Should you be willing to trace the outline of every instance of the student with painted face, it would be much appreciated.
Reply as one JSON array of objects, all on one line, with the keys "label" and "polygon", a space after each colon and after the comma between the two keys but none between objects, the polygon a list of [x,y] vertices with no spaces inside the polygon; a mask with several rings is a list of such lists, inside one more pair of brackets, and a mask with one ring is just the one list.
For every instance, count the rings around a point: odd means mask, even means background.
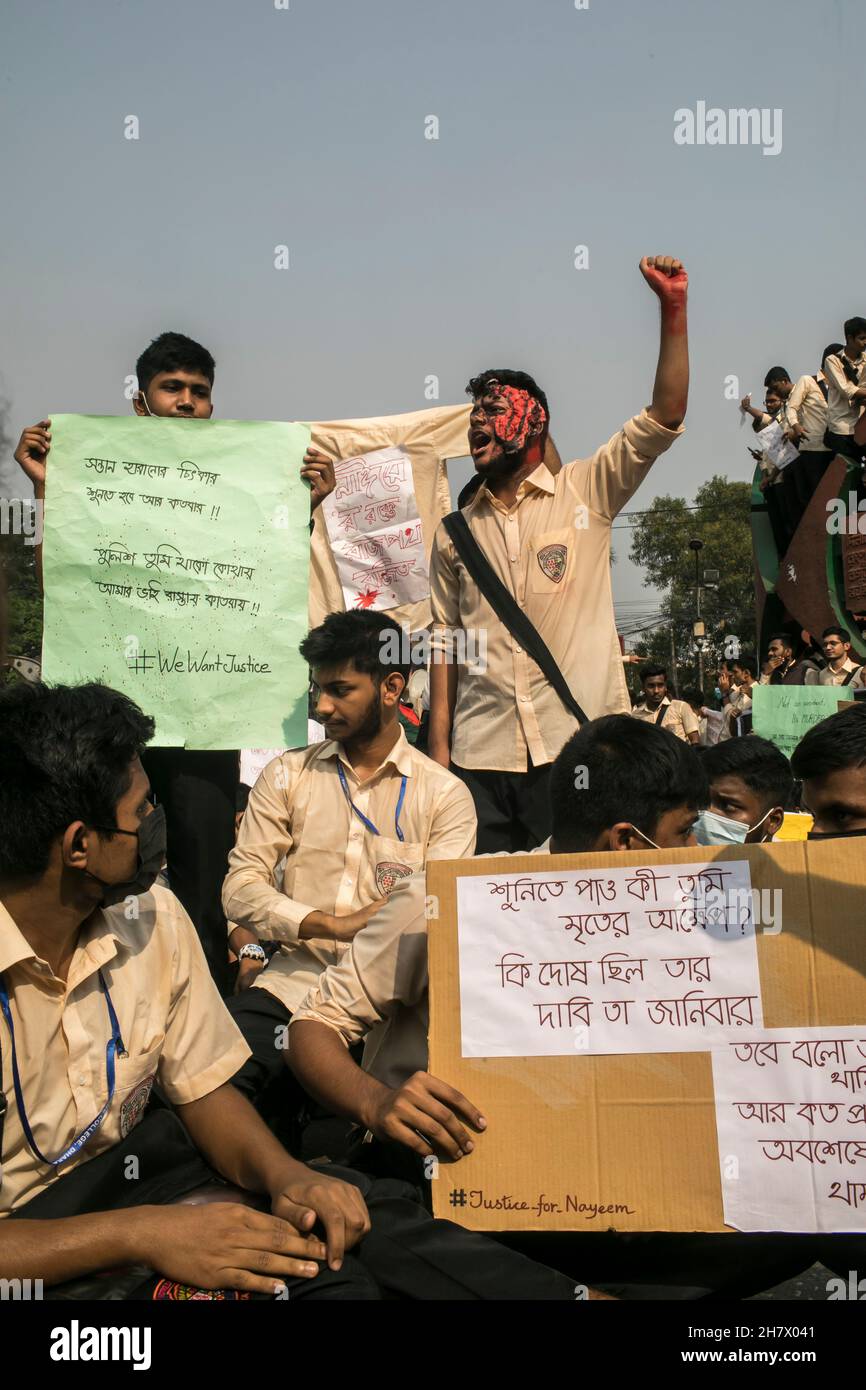
[{"label": "student with painted face", "polygon": [[[255,1055],[234,1082],[249,1096],[258,1098],[267,1084],[283,1085],[285,1050],[275,1046],[275,1029],[285,1028],[298,1005],[326,968],[336,963],[399,881],[422,869],[428,859],[462,858],[474,851],[476,820],[472,797],[460,780],[409,744],[398,720],[399,703],[408,675],[405,632],[382,613],[357,610],[330,615],[301,642],[300,653],[311,668],[316,696],[316,718],[325,725],[327,741],[284,753],[265,768],[250,793],[223,889],[224,910],[233,927],[229,943],[240,958],[242,991],[228,1005]],[[279,942],[279,951],[266,966],[263,942]],[[275,876],[284,860],[280,889]]]},{"label": "student with painted face", "polygon": [[[613,616],[609,559],[611,522],[646,476],[652,463],[681,433],[687,402],[686,274],[680,261],[668,256],[643,258],[640,271],[661,302],[661,344],[652,402],[590,458],[567,464],[554,476],[543,461],[550,423],[547,396],[530,374],[512,370],[488,370],[472,378],[467,389],[473,400],[468,445],[481,483],[462,511],[442,521],[435,535],[431,565],[432,642],[429,753],[444,766],[453,766],[472,791],[479,819],[479,851],[515,851],[532,847],[550,833],[547,786],[552,761],[564,741],[585,719],[630,708]],[[486,634],[487,652],[484,670],[460,660],[453,641],[462,632]]]},{"label": "student with painted face", "polygon": [[[164,807],[167,824],[167,864],[170,883],[196,927],[214,980],[224,995],[230,988],[225,919],[221,908],[221,890],[229,852],[234,842],[235,797],[239,779],[239,753],[234,750],[205,751],[173,748],[148,748],[145,754],[146,770],[159,803]],[[134,413],[143,419],[154,417],[205,421],[212,417],[215,361],[208,349],[183,334],[168,332],[160,334],[140,355],[136,364],[137,391],[132,400]],[[47,419],[23,431],[14,456],[33,485],[36,498],[44,500],[46,472],[51,443],[51,421]],[[306,453],[300,473],[311,488],[311,510],[315,508],[334,486],[333,466],[313,449]]]},{"label": "student with painted face", "polygon": [[709,845],[770,842],[780,829],[793,792],[793,776],[787,759],[773,743],[757,735],[745,738],[728,740],[711,747],[700,749],[698,754],[709,782],[709,807],[699,814],[695,828],[697,843]]},{"label": "student with painted face", "polygon": [[699,722],[692,708],[686,701],[670,698],[667,691],[667,673],[663,666],[648,664],[641,669],[640,674],[643,697],[631,711],[632,717],[645,722],[650,722],[665,729],[682,741],[697,745],[700,741]]}]

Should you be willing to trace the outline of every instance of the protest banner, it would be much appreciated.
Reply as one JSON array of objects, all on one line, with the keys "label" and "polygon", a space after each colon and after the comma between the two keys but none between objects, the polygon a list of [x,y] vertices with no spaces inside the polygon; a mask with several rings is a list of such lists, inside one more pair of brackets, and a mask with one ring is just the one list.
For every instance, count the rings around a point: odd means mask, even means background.
[{"label": "protest banner", "polygon": [[307,629],[309,495],[298,473],[310,432],[305,426],[285,423],[62,415],[53,416],[53,438],[45,507],[44,556],[45,607],[43,674],[51,682],[99,681],[124,692],[157,720],[154,745],[209,749],[306,744],[308,674],[296,648]]},{"label": "protest banner", "polygon": [[762,685],[753,684],[751,690],[754,733],[771,740],[788,758],[808,730],[825,718],[837,712],[840,700],[851,700],[853,693],[849,687]]},{"label": "protest banner", "polygon": [[[866,1031],[866,938],[861,925],[866,866],[855,841],[825,841],[612,854],[500,856],[429,864],[430,1072],[467,1096],[488,1122],[470,1154],[455,1164],[440,1164],[433,1175],[434,1213],[479,1230],[727,1231],[723,1187],[740,1171],[760,1194],[772,1190],[788,1147],[777,1162],[755,1150],[748,1128],[734,1146],[720,1143],[712,1056],[765,1040],[773,1031],[807,1053],[819,1028],[830,1038],[862,1040]],[[752,1026],[739,1008],[722,1017],[729,1037],[709,1040],[706,1050],[593,1054],[592,1031],[604,1017],[605,993],[597,992],[588,1019],[573,1018],[571,1055],[465,1055],[464,1028],[480,1006],[488,1017],[482,1026],[496,1034],[496,1017],[523,993],[499,971],[510,910],[488,907],[486,997],[464,996],[458,903],[463,882],[508,884],[515,876],[575,883],[620,872],[638,880],[640,870],[700,875],[707,866],[747,865],[756,937],[730,943],[745,969],[733,991],[712,991],[734,1001],[748,993],[751,948],[757,952],[761,1025]],[[841,1183],[845,1198],[858,1195],[862,1161],[837,1133],[822,1130],[828,1112],[796,1110],[826,1100],[827,1085],[851,1106],[864,1099],[829,1081],[815,1092],[788,1085],[768,1099],[793,1105],[770,1137],[763,1129],[755,1137],[804,1144],[803,1154],[815,1153],[814,1180]],[[647,921],[636,957],[647,956],[642,941],[652,931],[672,942],[664,957],[687,963],[666,992],[673,1000],[700,986],[689,958],[708,956],[705,931],[689,921],[690,931]],[[525,985],[538,986],[539,944],[552,919],[564,910],[553,894],[543,901],[520,898],[521,952],[534,964]],[[578,943],[573,932],[554,964],[595,962],[587,977],[595,991],[601,983],[599,933]],[[828,1185],[822,1229],[866,1229],[866,1209],[835,1198]],[[816,1210],[798,1207],[799,1180],[787,1187],[786,1216],[773,1215],[774,1228],[813,1230]],[[642,1027],[688,1035],[701,1026],[701,1010],[692,1003]],[[735,1102],[763,1104],[768,1097],[744,1080]],[[555,1036],[553,1030],[527,999],[536,1036]],[[557,1002],[590,992],[577,981],[554,996]],[[621,998],[635,996],[621,961]],[[728,1219],[753,1229],[729,1200]],[[832,1070],[858,1070],[855,1052]],[[859,1127],[852,1121],[850,1143],[859,1144]],[[844,1146],[818,1151],[813,1141]],[[807,1114],[814,1118],[811,1130],[800,1132]],[[720,1105],[729,1104],[728,1091],[720,1087]]]},{"label": "protest banner", "polygon": [[322,503],[332,553],[339,574],[345,609],[359,608],[384,611],[429,598],[429,575],[421,522],[414,490],[411,461],[407,452],[389,447],[335,463],[335,489]]},{"label": "protest banner", "polygon": [[[446,460],[468,456],[469,403],[437,407],[388,416],[311,423],[312,444],[334,461],[354,459],[383,449],[397,449],[409,458],[411,483],[425,559],[429,561],[433,538],[440,520],[452,507]],[[324,505],[316,510],[310,548],[309,626],[318,626],[328,613],[344,609],[348,604],[329,536]],[[386,602],[376,604],[414,633],[431,622],[429,584],[420,598],[396,593],[397,603],[390,607],[390,591]]]}]

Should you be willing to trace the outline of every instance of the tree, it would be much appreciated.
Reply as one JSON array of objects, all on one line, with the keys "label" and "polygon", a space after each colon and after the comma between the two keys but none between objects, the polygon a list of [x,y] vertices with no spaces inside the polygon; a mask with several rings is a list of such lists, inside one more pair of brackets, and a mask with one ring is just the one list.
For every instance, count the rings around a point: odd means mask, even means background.
[{"label": "tree", "polygon": [[699,487],[691,510],[683,497],[657,496],[646,513],[634,524],[630,559],[645,568],[650,583],[662,591],[662,623],[637,644],[638,653],[670,666],[672,627],[680,685],[697,685],[697,661],[693,645],[692,626],[696,616],[695,558],[688,542],[695,537],[704,542],[700,555],[701,572],[719,570],[718,588],[702,590],[702,611],[710,647],[705,654],[705,669],[710,669],[726,656],[735,654],[737,644],[743,650],[753,649],[756,641],[750,519],[751,485],[715,475]]},{"label": "tree", "polygon": [[[29,657],[40,660],[42,637],[42,600],[36,572],[35,546],[26,544],[24,535],[13,534],[10,527],[5,524],[0,528],[0,684],[19,678],[7,663],[14,657]],[[8,433],[8,405],[0,402],[0,450],[5,454],[11,451],[12,443]],[[5,523],[13,515],[12,510],[3,506],[0,498],[0,506]]]}]

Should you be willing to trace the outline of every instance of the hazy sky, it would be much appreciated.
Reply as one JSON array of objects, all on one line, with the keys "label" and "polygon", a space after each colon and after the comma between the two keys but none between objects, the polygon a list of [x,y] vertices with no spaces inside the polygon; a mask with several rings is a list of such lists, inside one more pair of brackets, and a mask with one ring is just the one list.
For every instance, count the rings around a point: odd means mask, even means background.
[{"label": "hazy sky", "polygon": [[[780,361],[795,375],[817,369],[821,347],[840,335],[843,318],[866,311],[863,277],[862,63],[866,49],[866,6],[856,0],[593,0],[581,11],[569,0],[291,0],[287,11],[268,0],[5,0],[0,28],[4,272],[0,308],[0,381],[15,434],[50,411],[127,413],[123,381],[149,338],[170,327],[202,340],[217,357],[216,410],[222,417],[302,419],[368,415],[423,408],[425,377],[439,376],[441,402],[461,399],[467,377],[486,366],[521,366],[535,374],[550,396],[553,431],[564,459],[588,453],[649,400],[656,353],[657,307],[636,266],[642,253],[679,254],[691,274],[692,386],[686,436],[657,465],[630,507],[646,507],[657,492],[688,495],[715,471],[746,480],[751,468],[735,405],[723,396],[728,373],[758,396],[765,368]],[[698,104],[782,110],[782,150],[774,157],[755,146],[676,145],[674,112]],[[621,615],[644,599],[641,571],[627,563],[628,531],[617,530],[614,588]],[[4,490],[19,494],[18,470],[7,456],[0,471]],[[274,269],[274,247],[289,246],[290,269]],[[573,268],[577,244],[589,247],[589,269]],[[425,117],[438,117],[439,140],[425,140]],[[123,138],[129,115],[139,118],[140,139]]]}]

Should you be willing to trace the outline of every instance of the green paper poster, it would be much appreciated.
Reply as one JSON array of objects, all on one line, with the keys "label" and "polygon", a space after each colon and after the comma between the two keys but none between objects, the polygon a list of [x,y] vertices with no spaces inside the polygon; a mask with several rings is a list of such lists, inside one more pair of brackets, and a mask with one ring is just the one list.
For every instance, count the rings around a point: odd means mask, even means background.
[{"label": "green paper poster", "polygon": [[837,711],[839,702],[853,697],[850,687],[810,686],[752,685],[753,732],[771,740],[788,758],[809,728]]},{"label": "green paper poster", "polygon": [[304,425],[286,423],[53,415],[52,445],[47,474],[43,555],[45,594],[43,673],[48,682],[100,681],[127,694],[157,721],[154,745],[207,749],[306,745],[308,672],[296,649],[307,628],[309,533],[309,494],[298,473],[311,431]]}]

